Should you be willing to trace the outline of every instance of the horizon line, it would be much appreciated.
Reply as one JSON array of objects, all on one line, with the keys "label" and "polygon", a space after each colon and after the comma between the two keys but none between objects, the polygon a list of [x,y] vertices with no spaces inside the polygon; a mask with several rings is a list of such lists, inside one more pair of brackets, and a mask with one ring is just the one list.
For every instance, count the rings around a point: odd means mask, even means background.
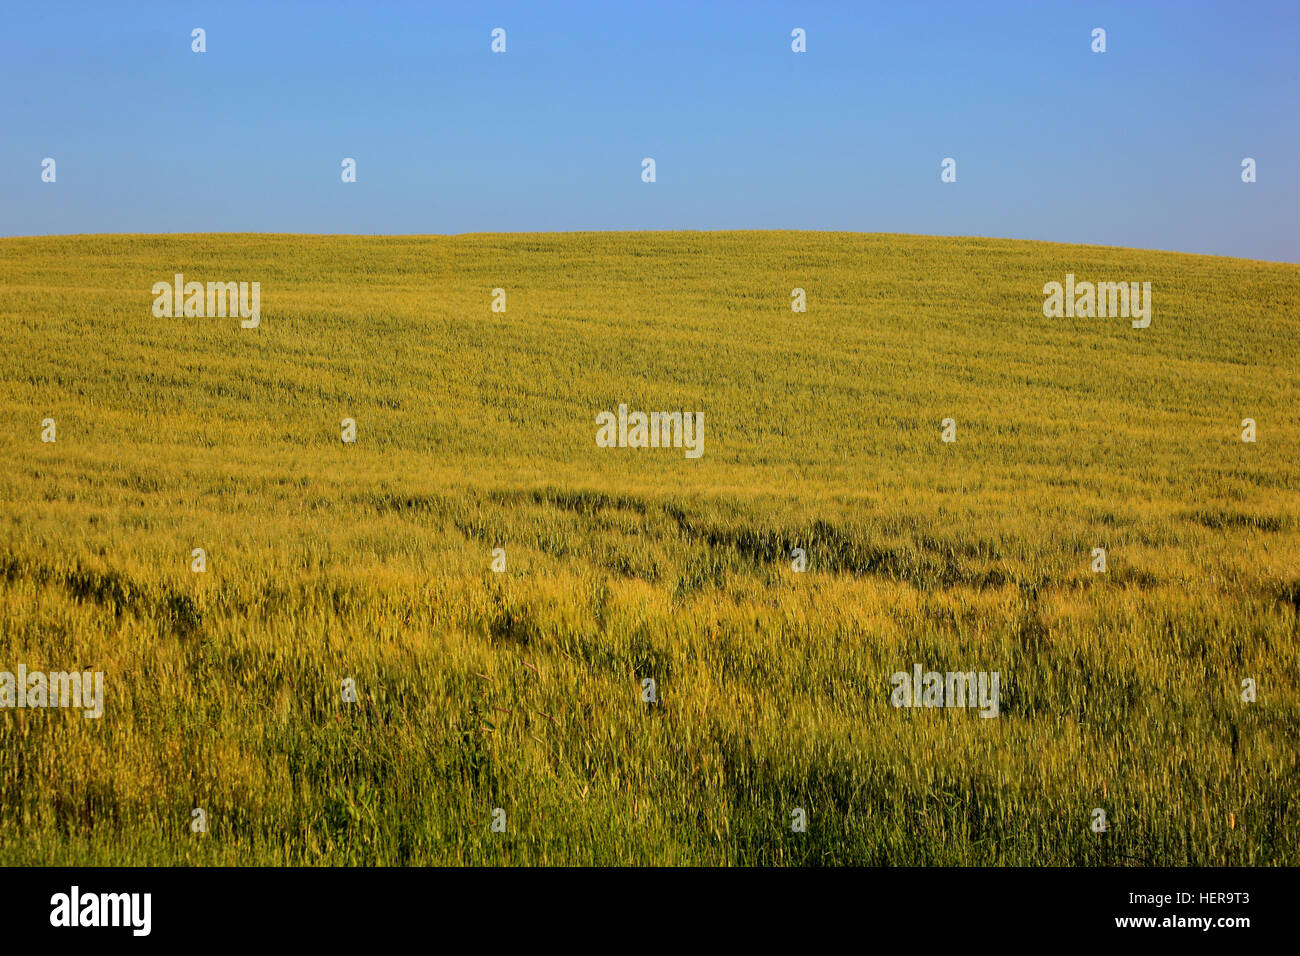
[{"label": "horizon line", "polygon": [[989,242],[1027,243],[1207,258],[1278,265],[1300,266],[1300,262],[1286,259],[1262,259],[1164,249],[998,236],[950,235],[806,228],[719,228],[715,229],[587,229],[476,231],[455,233],[349,233],[237,231],[183,232],[56,233],[15,235],[0,235],[0,242],[11,241],[56,239],[159,238],[232,237],[378,239],[446,239],[494,237],[671,234],[717,235],[722,234],[771,234],[780,233]]}]

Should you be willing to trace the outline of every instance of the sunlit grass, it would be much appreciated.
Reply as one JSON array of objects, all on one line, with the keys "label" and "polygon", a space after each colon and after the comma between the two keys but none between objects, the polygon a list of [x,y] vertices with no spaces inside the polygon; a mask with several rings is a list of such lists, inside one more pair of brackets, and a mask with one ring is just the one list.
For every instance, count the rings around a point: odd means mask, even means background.
[{"label": "sunlit grass", "polygon": [[[0,669],[104,670],[107,710],[100,721],[57,710],[0,710],[0,861],[7,863],[253,863],[1298,864],[1300,597],[1300,268],[1272,263],[1042,243],[816,233],[642,233],[402,238],[227,236],[0,239]],[[1154,320],[1144,331],[1116,319],[1043,319],[1041,287],[1065,274],[1153,282]],[[237,319],[153,319],[151,285],[180,271],[193,280],[262,282],[262,328],[242,331]],[[890,675],[920,662],[928,669],[1000,672],[1001,715],[891,707]],[[617,407],[705,412],[705,453],[596,448],[594,414]],[[360,703],[340,703],[342,678],[356,678]],[[1090,572],[1091,548],[1107,548],[1109,572]],[[339,442],[342,418],[358,421],[358,444]],[[808,314],[790,312],[792,288],[808,290]],[[192,808],[207,810],[209,833],[190,833]],[[1088,830],[1096,806],[1113,826],[1103,837]],[[809,573],[791,572],[793,547],[808,550]],[[207,549],[208,573],[189,572],[194,547]],[[939,442],[941,419],[957,420],[958,442]],[[494,287],[508,290],[507,314],[490,313]],[[808,810],[808,833],[790,832],[793,808]],[[57,419],[58,442],[39,441],[43,418]],[[493,548],[507,550],[507,573],[489,572]],[[658,705],[640,702],[645,677],[657,681]],[[1257,444],[1239,440],[1244,417],[1258,422]],[[496,806],[507,810],[506,834],[488,829]],[[1245,677],[1258,681],[1258,702],[1240,700]]]}]

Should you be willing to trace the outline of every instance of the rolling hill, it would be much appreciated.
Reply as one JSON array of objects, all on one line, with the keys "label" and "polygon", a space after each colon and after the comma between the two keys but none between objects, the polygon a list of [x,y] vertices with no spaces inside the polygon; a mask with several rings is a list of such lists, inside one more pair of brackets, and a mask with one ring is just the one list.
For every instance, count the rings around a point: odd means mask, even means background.
[{"label": "rolling hill", "polygon": [[[0,710],[0,863],[337,864],[595,863],[1300,865],[1300,675],[1300,266],[1202,256],[1024,241],[816,232],[646,232],[388,237],[217,234],[0,239],[0,624],[0,670],[103,672],[103,717],[68,708]],[[1150,282],[1150,327],[1119,317],[1045,316],[1045,284]],[[997,717],[966,707],[895,707],[895,673],[998,673]],[[599,446],[597,415],[642,412],[700,415],[703,449]],[[245,329],[238,315],[155,315],[156,285],[258,282],[259,324]]]}]

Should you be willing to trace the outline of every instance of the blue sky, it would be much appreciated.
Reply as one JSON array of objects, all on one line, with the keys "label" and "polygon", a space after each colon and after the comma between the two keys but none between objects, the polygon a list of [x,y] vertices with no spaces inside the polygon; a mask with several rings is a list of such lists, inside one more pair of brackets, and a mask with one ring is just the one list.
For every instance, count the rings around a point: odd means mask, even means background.
[{"label": "blue sky", "polygon": [[[542,230],[795,228],[1044,239],[1300,261],[1300,4],[1223,2],[722,3],[556,3],[18,3],[6,5],[0,39],[0,235],[141,232],[445,233]],[[1107,29],[1107,53],[1090,52],[1092,28]],[[957,183],[940,183],[940,162],[957,159]],[[357,183],[339,180],[343,157],[357,159]],[[490,52],[492,28],[507,30],[507,53]],[[207,53],[190,52],[193,27],[207,30]],[[657,183],[641,182],[641,158],[656,159]],[[1242,184],[1240,161],[1255,158],[1258,182]],[[807,30],[807,54],[789,49],[795,26]],[[57,161],[57,183],[40,182],[44,157]]]}]

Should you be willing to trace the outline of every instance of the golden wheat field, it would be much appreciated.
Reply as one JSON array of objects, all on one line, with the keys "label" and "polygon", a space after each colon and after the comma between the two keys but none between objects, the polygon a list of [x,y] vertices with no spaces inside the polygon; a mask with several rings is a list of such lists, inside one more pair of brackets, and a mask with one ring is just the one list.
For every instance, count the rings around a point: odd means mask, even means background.
[{"label": "golden wheat field", "polygon": [[[1300,864],[1300,419],[1300,266],[1202,256],[1020,241],[815,232],[652,232],[385,237],[269,235],[88,236],[0,240],[0,671],[102,671],[103,716],[55,707],[0,708],[0,862],[7,864]],[[1141,330],[1118,318],[1045,318],[1043,285],[1078,279],[1151,282],[1152,324]],[[242,329],[239,317],[155,317],[153,285],[185,280],[260,282],[260,326]],[[619,408],[701,412],[704,449],[598,447],[596,415]],[[893,706],[891,674],[934,670],[1000,674],[999,711]]]}]

